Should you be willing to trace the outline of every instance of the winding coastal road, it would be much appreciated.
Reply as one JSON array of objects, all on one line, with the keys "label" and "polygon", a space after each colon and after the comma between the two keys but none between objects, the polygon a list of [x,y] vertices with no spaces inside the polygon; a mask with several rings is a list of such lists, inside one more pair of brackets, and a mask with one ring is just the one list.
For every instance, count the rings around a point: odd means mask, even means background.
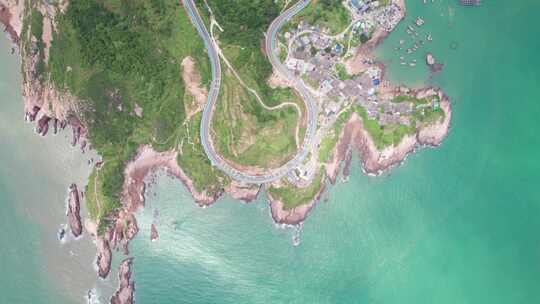
[{"label": "winding coastal road", "polygon": [[255,175],[240,171],[229,164],[216,152],[211,139],[210,130],[211,119],[219,94],[221,83],[221,64],[217,49],[195,5],[193,0],[181,0],[192,22],[203,40],[210,59],[212,75],[212,80],[209,91],[207,102],[204,108],[200,128],[201,142],[205,152],[213,165],[234,179],[244,183],[259,184],[268,183],[280,179],[302,163],[309,153],[315,137],[317,121],[317,105],[315,101],[302,80],[297,78],[279,61],[276,46],[277,35],[282,26],[309,4],[311,0],[300,0],[294,5],[285,11],[272,22],[267,32],[265,43],[266,52],[274,69],[284,78],[288,80],[299,93],[305,103],[307,111],[307,127],[304,140],[295,157],[279,168],[268,170],[266,174]]}]

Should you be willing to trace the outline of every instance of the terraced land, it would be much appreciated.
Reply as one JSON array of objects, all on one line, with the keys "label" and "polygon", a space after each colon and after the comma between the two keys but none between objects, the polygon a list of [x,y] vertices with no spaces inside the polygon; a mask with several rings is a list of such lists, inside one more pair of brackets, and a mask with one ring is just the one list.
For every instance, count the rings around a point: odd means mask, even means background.
[{"label": "terraced land", "polygon": [[[279,5],[269,0],[241,1],[225,4],[219,1],[208,1],[216,19],[224,31],[215,31],[221,49],[230,67],[222,60],[223,73],[221,90],[212,121],[212,139],[218,152],[227,160],[241,167],[255,167],[260,170],[278,167],[292,158],[303,140],[302,131],[305,114],[303,102],[291,89],[273,89],[266,83],[272,72],[272,67],[262,49],[263,33],[279,12]],[[284,102],[293,102],[297,107],[291,105],[279,107]],[[200,6],[200,10],[208,15],[208,10]],[[261,100],[256,99],[256,93]],[[297,109],[300,109],[300,116]]]}]

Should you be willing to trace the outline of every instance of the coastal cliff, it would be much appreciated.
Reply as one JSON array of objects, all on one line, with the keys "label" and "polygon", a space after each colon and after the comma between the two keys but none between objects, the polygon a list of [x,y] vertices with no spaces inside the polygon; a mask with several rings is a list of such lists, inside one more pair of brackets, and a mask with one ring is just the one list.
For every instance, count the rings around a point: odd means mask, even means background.
[{"label": "coastal cliff", "polygon": [[271,193],[268,193],[268,197],[270,201],[270,210],[272,218],[275,223],[284,225],[289,226],[293,226],[301,224],[306,218],[309,212],[314,208],[316,204],[319,200],[325,189],[324,183],[318,190],[313,199],[312,199],[307,203],[291,208],[286,208],[284,203],[276,197],[273,197]]},{"label": "coastal cliff", "polygon": [[51,123],[55,134],[69,125],[73,128],[73,134],[72,145],[75,146],[87,134],[87,129],[78,117],[77,105],[78,99],[67,90],[58,90],[49,78],[43,73],[48,61],[54,29],[56,28],[55,17],[66,5],[65,1],[59,1],[56,6],[45,2],[30,2],[19,0],[0,0],[0,21],[4,26],[6,32],[21,56],[21,69],[23,77],[22,90],[24,103],[25,121],[36,122],[36,132],[43,136],[48,134]]},{"label": "coastal cliff", "polygon": [[[309,213],[319,200],[324,190],[326,180],[334,185],[342,168],[344,177],[348,175],[353,150],[357,151],[361,162],[363,171],[370,175],[379,175],[391,168],[402,163],[410,153],[421,147],[436,147],[440,145],[448,134],[451,122],[452,112],[449,99],[440,90],[430,88],[420,90],[416,93],[416,97],[424,97],[427,93],[436,94],[441,98],[440,107],[444,114],[440,119],[420,127],[414,134],[405,135],[398,144],[379,149],[364,125],[363,118],[354,112],[345,124],[333,151],[333,156],[328,162],[324,163],[324,168],[325,175],[319,189],[310,201],[293,208],[285,208],[284,203],[269,193],[269,197],[272,217],[276,223],[291,225],[297,225],[306,219]],[[274,184],[275,187],[280,188],[279,184]]]},{"label": "coastal cliff", "polygon": [[[397,143],[380,148],[374,140],[373,136],[366,127],[365,115],[361,115],[357,112],[353,112],[344,124],[337,141],[331,153],[332,157],[327,161],[318,165],[324,169],[323,181],[317,191],[313,191],[312,199],[304,203],[299,204],[292,208],[287,208],[283,201],[269,193],[269,197],[272,217],[276,223],[291,225],[297,225],[306,219],[309,213],[317,203],[323,193],[326,181],[335,184],[342,168],[344,179],[348,175],[353,152],[357,150],[362,166],[363,172],[370,175],[379,175],[393,167],[402,163],[409,154],[422,147],[436,147],[442,144],[449,132],[452,118],[452,111],[450,99],[439,88],[424,88],[412,90],[404,87],[397,87],[387,84],[381,91],[381,95],[385,95],[389,98],[408,96],[413,100],[426,100],[432,98],[437,101],[437,107],[442,113],[431,120],[420,122],[413,133],[405,134]],[[271,184],[276,190],[283,187],[281,181]],[[296,191],[302,191],[303,188],[296,188]],[[313,182],[307,186],[312,186]]]}]

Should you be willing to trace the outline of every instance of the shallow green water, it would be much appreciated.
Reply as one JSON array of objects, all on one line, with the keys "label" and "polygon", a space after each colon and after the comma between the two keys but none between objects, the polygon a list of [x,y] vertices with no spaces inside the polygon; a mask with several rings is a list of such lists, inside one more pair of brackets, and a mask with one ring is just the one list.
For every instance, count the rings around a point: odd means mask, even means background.
[{"label": "shallow green water", "polygon": [[[408,158],[405,164],[380,177],[367,177],[361,173],[357,160],[348,182],[329,187],[324,199],[312,212],[301,231],[301,243],[297,248],[291,245],[292,230],[279,229],[272,224],[264,196],[248,206],[225,197],[210,208],[202,209],[194,205],[188,193],[180,183],[163,176],[149,190],[147,206],[138,219],[142,231],[132,244],[138,303],[486,303],[539,303],[538,282],[540,270],[540,195],[536,187],[540,177],[540,140],[538,118],[540,114],[540,28],[536,26],[540,3],[532,0],[513,1],[485,0],[481,8],[463,8],[448,0],[423,5],[421,1],[407,1],[409,16],[379,49],[380,56],[387,65],[390,78],[395,81],[415,85],[428,81],[443,88],[453,101],[454,116],[450,135],[440,148],[422,150]],[[34,286],[43,303],[78,303],[73,296],[58,300],[69,284],[96,285],[89,277],[83,283],[48,280],[45,269],[63,273],[58,263],[44,261],[39,251],[57,247],[41,245],[51,235],[39,231],[43,226],[54,232],[59,222],[40,221],[28,227],[22,224],[37,221],[39,212],[49,209],[43,205],[27,203],[27,198],[17,198],[15,190],[22,188],[23,183],[14,184],[21,174],[18,170],[0,170],[0,202],[5,209],[0,216],[1,239],[15,241],[15,250],[0,249],[0,266],[5,270],[0,280],[0,300],[24,303],[28,297],[22,287]],[[435,39],[414,54],[419,64],[414,68],[400,65],[399,54],[394,51],[400,39],[409,39],[404,29],[418,15],[426,20],[421,33],[431,33]],[[5,147],[0,153],[1,164],[24,163],[24,150],[39,147],[43,141],[31,140],[13,154]],[[445,64],[444,70],[430,80],[422,61],[428,51]],[[158,229],[161,237],[157,242],[149,242],[149,227],[154,218],[154,209],[159,209]],[[57,184],[42,184],[53,196],[63,197],[68,179]],[[50,170],[35,170],[20,179],[53,180]],[[28,266],[21,268],[15,266],[21,251],[28,260]],[[0,121],[1,140],[12,132]],[[6,232],[16,226],[20,237]],[[63,203],[56,203],[56,212],[62,213]],[[15,103],[9,115],[19,112]],[[14,88],[2,87],[2,91],[13,92]],[[458,44],[456,50],[449,47],[454,41]]]},{"label": "shallow green water", "polygon": [[87,237],[76,241],[69,238],[63,245],[57,240],[57,232],[61,225],[66,223],[65,211],[66,207],[65,200],[68,185],[73,182],[83,186],[91,168],[87,163],[90,154],[83,155],[76,149],[71,148],[68,137],[69,129],[54,137],[52,133],[45,138],[35,135],[34,124],[25,124],[23,117],[23,105],[20,90],[21,81],[19,59],[10,53],[11,46],[5,37],[0,37],[0,205],[0,304],[29,303],[82,303],[84,294],[91,288],[101,288],[105,294],[111,291],[110,282],[98,282],[92,264],[95,253],[94,246]]}]

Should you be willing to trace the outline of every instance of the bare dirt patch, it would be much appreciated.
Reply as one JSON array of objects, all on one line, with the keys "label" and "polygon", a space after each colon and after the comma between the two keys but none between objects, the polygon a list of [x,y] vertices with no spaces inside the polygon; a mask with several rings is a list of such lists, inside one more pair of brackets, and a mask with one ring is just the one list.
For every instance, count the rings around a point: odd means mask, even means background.
[{"label": "bare dirt patch", "polygon": [[268,84],[270,87],[274,89],[279,88],[286,88],[290,87],[290,83],[285,79],[278,74],[275,70],[270,77],[268,79]]},{"label": "bare dirt patch", "polygon": [[207,99],[208,93],[207,89],[202,86],[201,81],[201,76],[199,72],[195,67],[195,63],[192,57],[189,56],[184,58],[181,64],[182,68],[182,77],[184,82],[186,86],[187,92],[194,98],[194,102],[190,104],[185,105],[186,109],[187,119],[191,118],[193,115],[202,110],[205,103]]}]

